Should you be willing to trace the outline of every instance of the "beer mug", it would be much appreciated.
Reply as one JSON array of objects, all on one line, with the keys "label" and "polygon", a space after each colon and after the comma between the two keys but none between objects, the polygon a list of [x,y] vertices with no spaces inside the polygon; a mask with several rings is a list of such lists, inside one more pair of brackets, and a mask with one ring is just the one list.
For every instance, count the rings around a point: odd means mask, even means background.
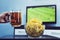
[{"label": "beer mug", "polygon": [[10,22],[13,27],[20,27],[21,25],[21,12],[16,11],[12,12],[14,11],[10,12]]}]

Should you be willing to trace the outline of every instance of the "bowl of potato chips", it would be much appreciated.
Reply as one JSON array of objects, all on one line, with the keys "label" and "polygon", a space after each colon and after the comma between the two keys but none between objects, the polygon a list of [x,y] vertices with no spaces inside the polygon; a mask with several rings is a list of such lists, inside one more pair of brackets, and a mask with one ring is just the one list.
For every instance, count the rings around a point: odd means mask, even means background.
[{"label": "bowl of potato chips", "polygon": [[25,27],[26,32],[29,36],[34,37],[38,37],[42,35],[43,35],[43,34],[45,27],[42,23],[42,21],[35,19],[30,19],[32,20],[28,21]]}]

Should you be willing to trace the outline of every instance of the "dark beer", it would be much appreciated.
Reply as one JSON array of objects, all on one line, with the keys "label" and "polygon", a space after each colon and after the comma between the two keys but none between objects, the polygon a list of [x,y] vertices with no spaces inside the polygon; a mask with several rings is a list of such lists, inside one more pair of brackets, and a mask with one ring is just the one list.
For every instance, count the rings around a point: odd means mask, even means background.
[{"label": "dark beer", "polygon": [[21,12],[11,12],[11,24],[15,27],[20,27],[21,23]]}]

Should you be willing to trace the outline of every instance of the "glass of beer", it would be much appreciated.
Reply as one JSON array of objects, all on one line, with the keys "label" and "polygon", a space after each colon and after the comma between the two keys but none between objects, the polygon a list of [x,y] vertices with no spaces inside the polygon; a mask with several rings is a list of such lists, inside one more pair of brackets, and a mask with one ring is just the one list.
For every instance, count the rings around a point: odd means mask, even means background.
[{"label": "glass of beer", "polygon": [[10,21],[12,26],[15,27],[20,27],[21,25],[21,12],[17,11],[13,11],[9,13],[11,14],[10,17],[11,18]]}]

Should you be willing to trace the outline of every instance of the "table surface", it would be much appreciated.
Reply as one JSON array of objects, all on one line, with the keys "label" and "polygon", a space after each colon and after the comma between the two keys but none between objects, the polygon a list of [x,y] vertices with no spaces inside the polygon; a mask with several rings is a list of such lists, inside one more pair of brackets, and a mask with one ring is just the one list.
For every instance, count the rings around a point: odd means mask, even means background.
[{"label": "table surface", "polygon": [[30,37],[27,35],[14,35],[16,36],[10,35],[5,35],[7,36],[4,36],[0,39],[59,39],[56,37],[47,35],[43,35],[39,37]]}]

